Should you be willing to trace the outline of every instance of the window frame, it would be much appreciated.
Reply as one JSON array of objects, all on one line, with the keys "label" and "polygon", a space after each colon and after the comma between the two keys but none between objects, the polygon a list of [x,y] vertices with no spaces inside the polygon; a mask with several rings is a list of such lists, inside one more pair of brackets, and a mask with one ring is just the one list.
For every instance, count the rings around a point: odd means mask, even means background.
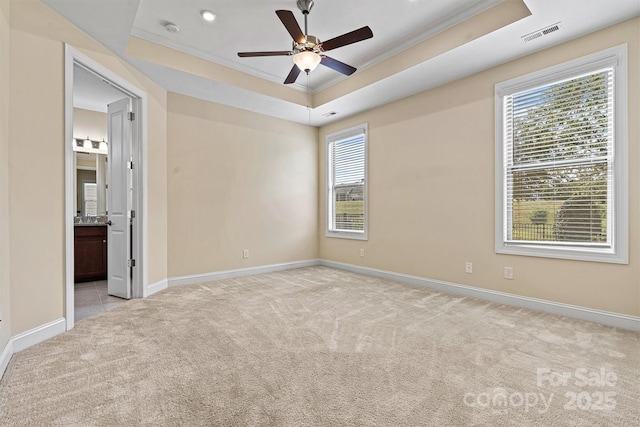
[{"label": "window frame", "polygon": [[[325,196],[326,204],[325,211],[326,215],[325,226],[325,237],[359,240],[368,240],[368,145],[369,147],[368,126],[367,122],[356,126],[329,134],[325,136]],[[360,134],[364,134],[364,187],[363,191],[364,203],[363,231],[335,230],[332,229],[332,222],[334,206],[334,200],[332,188],[333,186],[331,171],[330,147],[331,143],[340,141]]]},{"label": "window frame", "polygon": [[[612,48],[496,84],[495,89],[495,167],[495,252],[499,254],[517,255],[622,264],[628,264],[628,139],[627,124],[628,120],[627,101],[627,45],[623,44]],[[507,176],[505,154],[504,97],[535,88],[600,70],[604,68],[613,68],[614,101],[613,120],[613,198],[611,218],[612,223],[611,247],[586,247],[568,246],[554,242],[508,242],[506,238],[507,210],[506,180]]]}]

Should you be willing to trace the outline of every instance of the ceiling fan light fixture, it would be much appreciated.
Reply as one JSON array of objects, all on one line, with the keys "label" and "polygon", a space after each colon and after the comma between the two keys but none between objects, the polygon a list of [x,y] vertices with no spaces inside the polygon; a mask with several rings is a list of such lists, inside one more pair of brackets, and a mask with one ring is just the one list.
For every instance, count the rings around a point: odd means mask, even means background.
[{"label": "ceiling fan light fixture", "polygon": [[301,71],[310,72],[316,69],[320,63],[322,58],[318,53],[311,51],[302,51],[293,55],[293,61],[296,65]]}]

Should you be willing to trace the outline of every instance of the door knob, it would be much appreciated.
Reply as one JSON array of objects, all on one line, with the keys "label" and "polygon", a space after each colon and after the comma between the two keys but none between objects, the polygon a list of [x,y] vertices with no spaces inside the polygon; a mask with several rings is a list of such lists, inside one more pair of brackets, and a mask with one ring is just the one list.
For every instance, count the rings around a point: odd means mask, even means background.
[{"label": "door knob", "polygon": [[112,224],[112,221],[110,220],[105,223],[109,226],[113,225]]}]

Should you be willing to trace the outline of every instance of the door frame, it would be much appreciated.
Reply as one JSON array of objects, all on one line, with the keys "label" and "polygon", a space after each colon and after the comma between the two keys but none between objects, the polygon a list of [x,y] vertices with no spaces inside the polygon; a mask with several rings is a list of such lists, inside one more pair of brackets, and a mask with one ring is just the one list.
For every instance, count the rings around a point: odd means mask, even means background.
[{"label": "door frame", "polygon": [[75,195],[74,180],[73,123],[73,97],[74,65],[78,65],[113,85],[123,92],[123,96],[130,96],[132,100],[132,108],[136,119],[132,122],[133,160],[135,166],[133,172],[133,185],[136,190],[133,198],[132,209],[137,212],[133,225],[132,239],[133,243],[132,256],[137,261],[133,271],[132,284],[132,298],[145,298],[148,293],[145,285],[147,278],[147,175],[147,96],[145,92],[71,46],[65,43],[65,135],[64,139],[65,151],[65,308],[66,330],[71,330],[74,326],[74,219],[74,199]]}]

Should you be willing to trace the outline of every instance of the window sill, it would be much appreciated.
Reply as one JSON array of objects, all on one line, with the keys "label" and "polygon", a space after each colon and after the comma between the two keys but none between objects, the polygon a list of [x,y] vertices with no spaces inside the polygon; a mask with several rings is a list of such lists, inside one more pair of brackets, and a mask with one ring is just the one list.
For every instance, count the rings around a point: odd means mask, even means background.
[{"label": "window sill", "polygon": [[558,247],[543,247],[531,244],[498,244],[495,253],[500,254],[539,257],[560,259],[621,264],[629,264],[627,252],[621,253],[612,249],[592,248]]},{"label": "window sill", "polygon": [[362,241],[368,240],[366,232],[359,232],[337,231],[327,231],[325,235],[326,237],[335,238],[349,239],[354,240],[364,240]]}]

